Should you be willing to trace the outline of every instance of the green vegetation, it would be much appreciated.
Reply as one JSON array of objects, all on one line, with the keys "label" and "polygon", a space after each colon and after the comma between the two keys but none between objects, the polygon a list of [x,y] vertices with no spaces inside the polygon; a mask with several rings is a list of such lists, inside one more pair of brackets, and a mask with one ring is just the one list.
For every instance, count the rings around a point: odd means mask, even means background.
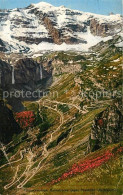
[{"label": "green vegetation", "polygon": [[60,143],[63,139],[67,138],[67,137],[69,134],[71,130],[72,129],[67,130],[66,132],[62,132],[58,138],[57,140],[57,144]]},{"label": "green vegetation", "polygon": [[[119,155],[117,158],[118,159],[112,159],[105,163],[99,167],[95,169],[82,173],[84,174],[79,174],[73,177],[60,182],[52,187],[54,190],[61,189],[68,189],[68,190],[72,188],[74,190],[79,190],[83,189],[79,194],[86,192],[84,191],[85,189],[88,194],[95,192],[93,193],[98,193],[99,195],[103,194],[114,195],[116,194],[121,195],[122,193],[122,181],[121,177],[122,173],[121,159]],[[93,159],[96,154],[97,153],[92,153]],[[99,151],[99,153],[100,155],[102,151]]]},{"label": "green vegetation", "polygon": [[50,143],[48,147],[46,148],[49,149],[56,147],[60,142],[66,138],[67,138],[67,137],[69,134],[71,130],[72,129],[70,129],[66,131],[61,133],[58,137],[57,139]]},{"label": "green vegetation", "polygon": [[25,102],[23,102],[23,104],[26,110],[29,111],[35,111],[33,112],[37,113],[39,107],[38,104],[39,103],[33,102],[29,101],[31,102],[27,101]]},{"label": "green vegetation", "polygon": [[67,104],[65,105],[58,104],[58,109],[64,113],[69,111],[69,108]]},{"label": "green vegetation", "polygon": [[54,166],[57,167],[61,166],[67,163],[68,163],[68,159],[67,161],[69,153],[67,151],[63,151],[65,152],[59,153],[56,155],[55,154],[54,161]]},{"label": "green vegetation", "polygon": [[77,55],[73,53],[69,54],[63,52],[59,52],[57,56],[54,58],[60,60],[64,62],[64,64],[66,64],[71,60],[76,62],[77,61],[81,60],[85,60],[85,57],[82,55]]},{"label": "green vegetation", "polygon": [[57,140],[53,140],[55,141],[51,142],[47,148],[48,149],[49,149],[53,148],[57,146]]},{"label": "green vegetation", "polygon": [[47,130],[49,129],[51,125],[48,121],[45,121],[37,127],[41,128],[40,129],[40,131],[37,137],[38,141],[39,140],[47,134],[49,132]]},{"label": "green vegetation", "polygon": [[41,118],[39,110],[38,110],[36,115],[34,125],[37,126],[41,124],[46,118],[46,116],[42,116],[42,118]]},{"label": "green vegetation", "polygon": [[38,143],[39,141],[40,143],[40,139],[44,137],[48,132],[48,130],[52,125],[49,120],[45,111],[46,110],[42,110],[41,114],[38,110],[36,117],[35,124],[35,126],[39,128],[39,132],[37,136]]}]

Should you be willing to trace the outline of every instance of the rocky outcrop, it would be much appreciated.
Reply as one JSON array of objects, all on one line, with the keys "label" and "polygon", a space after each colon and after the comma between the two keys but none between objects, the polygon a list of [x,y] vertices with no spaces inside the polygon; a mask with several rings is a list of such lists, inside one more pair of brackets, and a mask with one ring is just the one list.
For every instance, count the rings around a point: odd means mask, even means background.
[{"label": "rocky outcrop", "polygon": [[4,42],[0,39],[0,51],[2,52],[6,52],[7,50],[5,47],[5,46]]},{"label": "rocky outcrop", "polygon": [[[54,23],[47,17],[43,17],[43,21],[49,33],[52,38],[53,42],[56,44],[62,44],[64,42],[67,44],[72,44],[83,43],[87,43],[87,41],[78,39],[78,38],[70,36],[65,36],[64,31],[64,29],[62,29],[58,30],[58,29],[54,27]],[[84,29],[79,25],[71,25],[67,27],[69,32],[69,28],[70,28],[72,32],[71,33],[75,31],[76,32],[78,28],[79,33],[82,30]]]},{"label": "rocky outcrop", "polygon": [[75,24],[71,24],[71,23],[65,26],[68,28],[68,32],[69,30],[69,29],[74,32],[87,32],[87,26],[90,24],[88,23],[83,24],[85,25]]},{"label": "rocky outcrop", "polygon": [[3,87],[4,87],[10,84],[12,80],[12,73],[11,75],[12,70],[11,66],[7,63],[4,61],[3,62],[0,58],[0,83],[2,86]]},{"label": "rocky outcrop", "polygon": [[51,38],[46,38],[48,37],[42,38],[38,38],[24,37],[21,36],[17,37],[13,36],[14,39],[18,39],[17,40],[26,42],[28,44],[37,44],[37,45],[42,42],[46,42],[53,43],[53,39]]},{"label": "rocky outcrop", "polygon": [[117,31],[121,31],[122,27],[121,28],[121,24],[114,25],[110,23],[101,23],[95,19],[91,19],[90,22],[90,30],[93,35],[105,37],[106,36],[111,36],[115,34],[117,32],[115,32],[117,28]]},{"label": "rocky outcrop", "polygon": [[50,35],[51,35],[52,38],[54,43],[57,44],[61,44],[62,42],[61,38],[61,34],[59,30],[55,28],[53,22],[47,17],[43,17],[43,21],[45,25],[47,30],[48,30]]},{"label": "rocky outcrop", "polygon": [[5,144],[9,143],[11,141],[14,134],[17,134],[21,132],[21,130],[19,126],[16,122],[13,115],[12,111],[4,105],[4,103],[1,99],[0,102],[0,142],[1,142]]},{"label": "rocky outcrop", "polygon": [[122,49],[119,47],[117,47],[117,44],[121,44],[122,46],[122,37],[118,35],[116,35],[112,37],[114,38],[107,41],[103,42],[105,41],[102,41],[96,45],[90,48],[90,51],[94,52],[98,52],[100,56],[101,56],[105,59],[106,58],[110,58],[110,56],[119,54],[120,52],[122,56]]},{"label": "rocky outcrop", "polygon": [[88,152],[91,151],[93,152],[94,151],[106,145],[107,144],[115,143],[119,142],[122,138],[122,121],[121,104],[121,100],[118,100],[118,101],[111,105],[105,110],[99,114],[97,116],[94,120],[91,131],[91,133],[89,141]]},{"label": "rocky outcrop", "polygon": [[87,41],[83,39],[79,39],[71,36],[63,36],[63,42],[65,42],[67,44],[77,44],[82,43],[86,44],[87,42]]}]

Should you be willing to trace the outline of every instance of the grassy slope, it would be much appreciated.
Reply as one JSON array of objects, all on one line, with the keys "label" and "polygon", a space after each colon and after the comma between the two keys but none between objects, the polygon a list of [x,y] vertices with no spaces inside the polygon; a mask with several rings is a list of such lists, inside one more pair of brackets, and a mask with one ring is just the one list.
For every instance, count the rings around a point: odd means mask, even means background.
[{"label": "grassy slope", "polygon": [[[99,167],[88,171],[83,173],[84,174],[78,174],[78,175],[60,182],[60,183],[54,185],[53,187],[54,191],[56,189],[66,189],[81,190],[81,189],[93,191],[93,189],[96,193],[97,194],[101,194],[101,190],[103,191],[102,194],[118,194],[122,194],[122,160],[120,156],[117,156],[119,157],[110,160]],[[100,155],[101,152],[103,152],[103,150],[100,151],[92,153],[91,156],[93,158],[98,155]],[[113,145],[109,148],[114,147],[114,145]],[[107,190],[107,193],[105,191],[103,190]],[[108,148],[107,146],[106,151]],[[79,193],[81,194],[80,191]],[[99,154],[96,154],[97,153]],[[88,157],[89,159],[89,156]]]}]

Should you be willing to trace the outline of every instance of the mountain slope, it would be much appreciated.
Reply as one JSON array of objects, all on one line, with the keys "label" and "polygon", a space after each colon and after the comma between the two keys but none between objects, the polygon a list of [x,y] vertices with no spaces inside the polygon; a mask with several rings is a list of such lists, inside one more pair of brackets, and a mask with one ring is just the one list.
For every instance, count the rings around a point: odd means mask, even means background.
[{"label": "mountain slope", "polygon": [[[81,189],[90,191],[87,193],[92,193],[100,190],[99,194],[104,194],[106,190],[110,190],[109,194],[122,194],[121,189],[121,177],[122,161],[121,157],[122,147],[122,141],[119,137],[121,117],[121,113],[117,110],[116,106],[120,109],[116,102],[121,96],[122,85],[121,80],[122,77],[121,72],[122,68],[121,65],[123,59],[121,49],[116,47],[117,43],[121,37],[117,37],[109,41],[100,43],[94,48],[96,52],[92,53],[60,52],[51,52],[43,55],[32,60],[42,64],[42,65],[53,69],[52,75],[54,80],[53,84],[49,88],[49,93],[38,101],[32,102],[23,102],[26,111],[34,111],[36,119],[34,125],[26,129],[20,134],[14,136],[11,143],[6,146],[6,152],[11,164],[12,169],[6,160],[3,156],[0,163],[0,177],[1,181],[0,185],[2,194],[23,194],[32,193],[36,190],[46,190],[40,192],[45,195],[50,194],[52,190],[62,190],[68,189],[79,190],[79,192],[75,191],[72,193],[82,194]],[[99,144],[99,150],[95,151],[96,147],[94,148],[92,153],[88,153],[88,148],[89,142],[92,146],[93,139],[89,141],[90,134],[95,135]],[[104,125],[101,129],[98,125],[92,126],[99,118],[104,120]],[[104,133],[104,137],[100,141],[100,131]],[[109,139],[104,138],[108,133]],[[99,124],[103,124],[101,120]],[[105,117],[109,118],[106,121]],[[104,91],[106,94],[104,97]],[[59,194],[63,193],[60,191]],[[114,125],[112,129],[112,124]],[[111,143],[109,143],[111,138]]]},{"label": "mountain slope", "polygon": [[[72,49],[81,50],[87,50],[91,46],[96,44],[102,40],[106,40],[111,38],[115,34],[121,32],[122,17],[119,15],[115,15],[105,16],[88,13],[81,12],[76,10],[72,10],[67,8],[63,6],[55,7],[47,3],[42,2],[38,4],[32,4],[28,7],[22,9],[4,10],[0,10],[0,39],[1,37],[0,46],[1,51],[15,52],[19,52],[28,53],[29,51],[36,52],[42,50],[68,50]],[[78,47],[74,44],[78,44],[79,43]]]}]

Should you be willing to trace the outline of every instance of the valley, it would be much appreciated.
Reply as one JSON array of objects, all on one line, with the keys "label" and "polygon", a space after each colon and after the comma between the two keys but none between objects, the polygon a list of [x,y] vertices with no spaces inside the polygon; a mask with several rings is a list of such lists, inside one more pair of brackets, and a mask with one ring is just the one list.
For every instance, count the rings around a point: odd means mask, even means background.
[{"label": "valley", "polygon": [[[54,190],[61,189],[66,190],[65,183],[70,182],[69,188],[76,190],[81,190],[81,187],[77,183],[77,178],[86,178],[90,179],[94,173],[95,180],[99,173],[98,168],[101,172],[99,178],[108,174],[109,168],[113,164],[113,170],[116,171],[116,164],[118,164],[118,176],[111,181],[110,186],[105,185],[112,190],[107,193],[112,194],[113,186],[113,182],[117,182],[118,187],[117,191],[120,195],[121,189],[120,187],[121,183],[118,178],[121,172],[121,168],[118,163],[120,162],[120,154],[122,150],[121,143],[121,126],[117,130],[118,140],[114,139],[112,129],[108,135],[104,134],[105,139],[103,142],[98,140],[98,149],[97,151],[96,139],[92,133],[95,132],[99,125],[103,125],[103,123],[100,124],[92,130],[93,121],[102,113],[107,113],[106,109],[110,109],[107,118],[111,117],[109,121],[115,121],[111,116],[121,117],[121,111],[118,102],[120,98],[121,83],[120,81],[122,57],[120,49],[116,48],[114,56],[110,49],[111,45],[109,44],[108,53],[102,52],[101,47],[95,55],[91,54],[62,53],[62,52],[45,54],[44,56],[35,58],[35,63],[41,63],[44,68],[49,67],[53,72],[53,83],[49,88],[50,93],[48,93],[39,100],[31,101],[22,101],[25,111],[23,112],[33,111],[35,115],[35,123],[29,127],[23,129],[21,133],[15,135],[9,145],[4,144],[5,150],[9,160],[8,163],[2,153],[1,154],[2,159],[0,167],[1,171],[1,188],[3,193],[16,194],[14,193],[26,194],[32,190],[46,190],[43,194],[47,194]],[[91,176],[86,170],[82,175],[78,174],[68,177],[65,181],[61,181],[60,177],[73,166],[74,163],[90,159],[96,159],[99,153],[103,155],[106,151],[110,151],[114,155],[115,148],[119,148],[116,154],[117,160],[112,156],[102,163],[91,171]],[[94,186],[95,191],[99,188],[104,191],[106,189],[97,181]],[[91,190],[91,186],[87,184],[89,182],[88,179],[84,185],[83,190]],[[121,121],[117,119],[114,123],[114,129]],[[102,95],[101,91],[110,92],[108,95],[104,96]],[[110,108],[114,107],[116,107],[112,116]],[[71,60],[76,72],[71,69]],[[109,129],[109,122],[107,122],[105,128]],[[81,71],[77,70],[78,64],[80,65]],[[68,65],[68,72],[63,68]],[[103,46],[103,49],[107,45],[107,41]],[[87,93],[83,96],[82,91]],[[115,94],[110,93],[115,90]],[[99,62],[96,60],[98,55]],[[54,181],[59,182],[56,185]],[[80,179],[80,183],[84,183]],[[96,138],[99,134],[99,133],[98,131]],[[110,84],[110,78],[112,79]],[[108,168],[103,167],[108,166]]]},{"label": "valley", "polygon": [[63,6],[59,7],[55,7],[47,3],[42,2],[38,4],[34,4],[22,9],[0,10],[0,118],[0,194],[35,195],[70,194],[122,195],[122,155],[123,151],[122,114],[122,64],[123,60],[122,49],[122,32],[121,28],[122,20],[122,16],[118,15],[112,15],[106,16],[82,12],[69,9]]}]

